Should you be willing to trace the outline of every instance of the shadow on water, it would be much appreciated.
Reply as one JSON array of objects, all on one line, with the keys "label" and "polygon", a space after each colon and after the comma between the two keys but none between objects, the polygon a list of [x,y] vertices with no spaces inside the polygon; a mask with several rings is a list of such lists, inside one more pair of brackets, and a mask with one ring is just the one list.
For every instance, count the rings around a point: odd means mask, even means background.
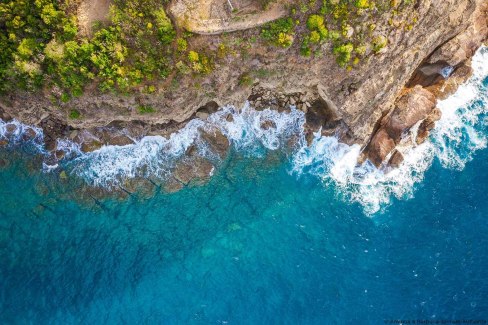
[{"label": "shadow on water", "polygon": [[[159,270],[183,263],[189,254],[201,251],[206,241],[260,219],[261,202],[255,199],[264,199],[274,202],[281,199],[278,193],[269,192],[269,188],[260,184],[282,164],[282,157],[275,153],[268,154],[265,159],[251,160],[232,154],[219,173],[204,186],[192,186],[170,195],[157,188],[152,197],[145,197],[138,193],[122,198],[92,196],[84,183],[75,177],[61,177],[59,172],[45,173],[38,172],[43,161],[34,157],[26,150],[4,150],[0,155],[3,166],[0,173],[0,195],[3,199],[0,209],[1,220],[0,225],[0,276],[7,285],[2,287],[1,310],[9,312],[2,317],[13,320],[20,315],[38,312],[25,317],[50,319],[50,314],[60,310],[76,313],[80,308],[107,296],[107,290],[114,296],[134,289],[142,279]],[[202,254],[210,254],[208,250],[203,249]]]}]

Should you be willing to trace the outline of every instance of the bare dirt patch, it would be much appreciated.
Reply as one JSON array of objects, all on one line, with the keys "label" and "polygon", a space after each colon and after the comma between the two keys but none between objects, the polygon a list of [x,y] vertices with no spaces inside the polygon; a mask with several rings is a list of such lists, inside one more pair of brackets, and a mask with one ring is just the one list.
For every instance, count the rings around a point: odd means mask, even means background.
[{"label": "bare dirt patch", "polygon": [[109,21],[109,12],[111,0],[83,0],[78,8],[78,20],[79,28],[80,32],[84,35],[90,35],[93,26],[96,22],[100,22],[104,23]]}]

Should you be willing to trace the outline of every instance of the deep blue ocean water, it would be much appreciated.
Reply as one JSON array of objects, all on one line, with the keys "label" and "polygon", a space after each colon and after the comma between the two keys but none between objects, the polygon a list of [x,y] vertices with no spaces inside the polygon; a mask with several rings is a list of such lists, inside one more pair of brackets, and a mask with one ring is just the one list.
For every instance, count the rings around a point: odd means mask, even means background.
[{"label": "deep blue ocean water", "polygon": [[[488,320],[488,170],[486,90],[488,78],[478,73],[478,79],[471,81],[477,91],[471,99],[466,94],[470,89],[461,89],[458,97],[470,99],[461,103],[454,97],[442,104],[444,116],[429,142],[412,151],[403,168],[372,183],[362,173],[374,174],[367,167],[345,176],[339,171],[350,168],[347,157],[355,152],[328,139],[316,139],[313,156],[308,149],[291,155],[280,150],[263,150],[253,154],[234,145],[229,157],[221,163],[207,183],[168,193],[158,188],[149,196],[137,192],[124,199],[110,198],[88,201],[77,200],[81,186],[90,186],[70,163],[66,163],[67,177],[42,170],[42,158],[32,153],[28,143],[0,150],[0,324],[158,324],[382,324],[386,320]],[[331,157],[325,148],[333,148],[342,158]],[[444,107],[459,105],[454,112]],[[487,64],[485,50],[482,65]],[[80,164],[86,168],[86,156]]]}]

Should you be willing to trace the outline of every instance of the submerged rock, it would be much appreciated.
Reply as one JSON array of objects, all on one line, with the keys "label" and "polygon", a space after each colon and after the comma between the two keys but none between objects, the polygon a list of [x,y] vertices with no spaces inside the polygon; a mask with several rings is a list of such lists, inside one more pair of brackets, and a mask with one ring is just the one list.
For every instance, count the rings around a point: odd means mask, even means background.
[{"label": "submerged rock", "polygon": [[208,179],[211,175],[215,167],[206,159],[201,157],[192,157],[190,158],[186,158],[182,161],[178,162],[172,173],[172,175],[176,180],[185,185],[189,184],[193,181],[204,181]]},{"label": "submerged rock", "polygon": [[222,158],[226,155],[229,148],[230,144],[229,140],[224,136],[220,130],[216,129],[210,131],[202,131],[201,136],[202,140],[207,144],[208,144],[212,151],[217,154]]}]

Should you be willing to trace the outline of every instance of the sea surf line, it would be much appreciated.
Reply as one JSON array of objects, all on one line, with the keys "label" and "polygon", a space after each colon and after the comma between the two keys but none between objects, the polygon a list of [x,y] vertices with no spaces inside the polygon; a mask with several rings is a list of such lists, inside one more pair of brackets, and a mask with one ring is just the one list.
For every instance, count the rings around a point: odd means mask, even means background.
[{"label": "sea surf line", "polygon": [[[375,168],[369,161],[357,166],[361,149],[359,145],[350,146],[339,142],[336,137],[323,136],[317,131],[311,144],[307,143],[304,132],[305,117],[303,112],[292,106],[289,112],[280,112],[269,109],[258,111],[246,104],[240,109],[230,106],[226,106],[209,116],[207,120],[195,119],[168,138],[157,136],[147,136],[133,144],[122,146],[106,146],[89,153],[82,153],[78,145],[67,140],[58,140],[58,147],[69,154],[59,165],[93,186],[111,188],[122,184],[125,179],[137,177],[157,177],[163,180],[170,176],[173,168],[192,145],[197,149],[198,155],[207,159],[217,166],[221,159],[201,137],[201,131],[210,132],[219,131],[228,139],[233,149],[253,159],[258,159],[267,150],[289,150],[290,172],[296,175],[311,174],[321,179],[326,186],[334,186],[342,199],[362,204],[365,214],[371,215],[388,206],[394,197],[401,199],[412,197],[415,185],[423,180],[425,173],[436,159],[446,168],[461,170],[477,150],[485,148],[487,144],[486,132],[488,103],[488,47],[481,47],[472,60],[473,76],[450,97],[438,103],[442,115],[428,140],[422,144],[400,148],[405,158],[404,162],[396,169],[388,170]],[[45,153],[41,145],[42,130],[14,121],[8,123],[0,122],[0,139],[5,138],[16,144],[22,141],[27,130],[36,132],[28,138],[41,153]]]}]

